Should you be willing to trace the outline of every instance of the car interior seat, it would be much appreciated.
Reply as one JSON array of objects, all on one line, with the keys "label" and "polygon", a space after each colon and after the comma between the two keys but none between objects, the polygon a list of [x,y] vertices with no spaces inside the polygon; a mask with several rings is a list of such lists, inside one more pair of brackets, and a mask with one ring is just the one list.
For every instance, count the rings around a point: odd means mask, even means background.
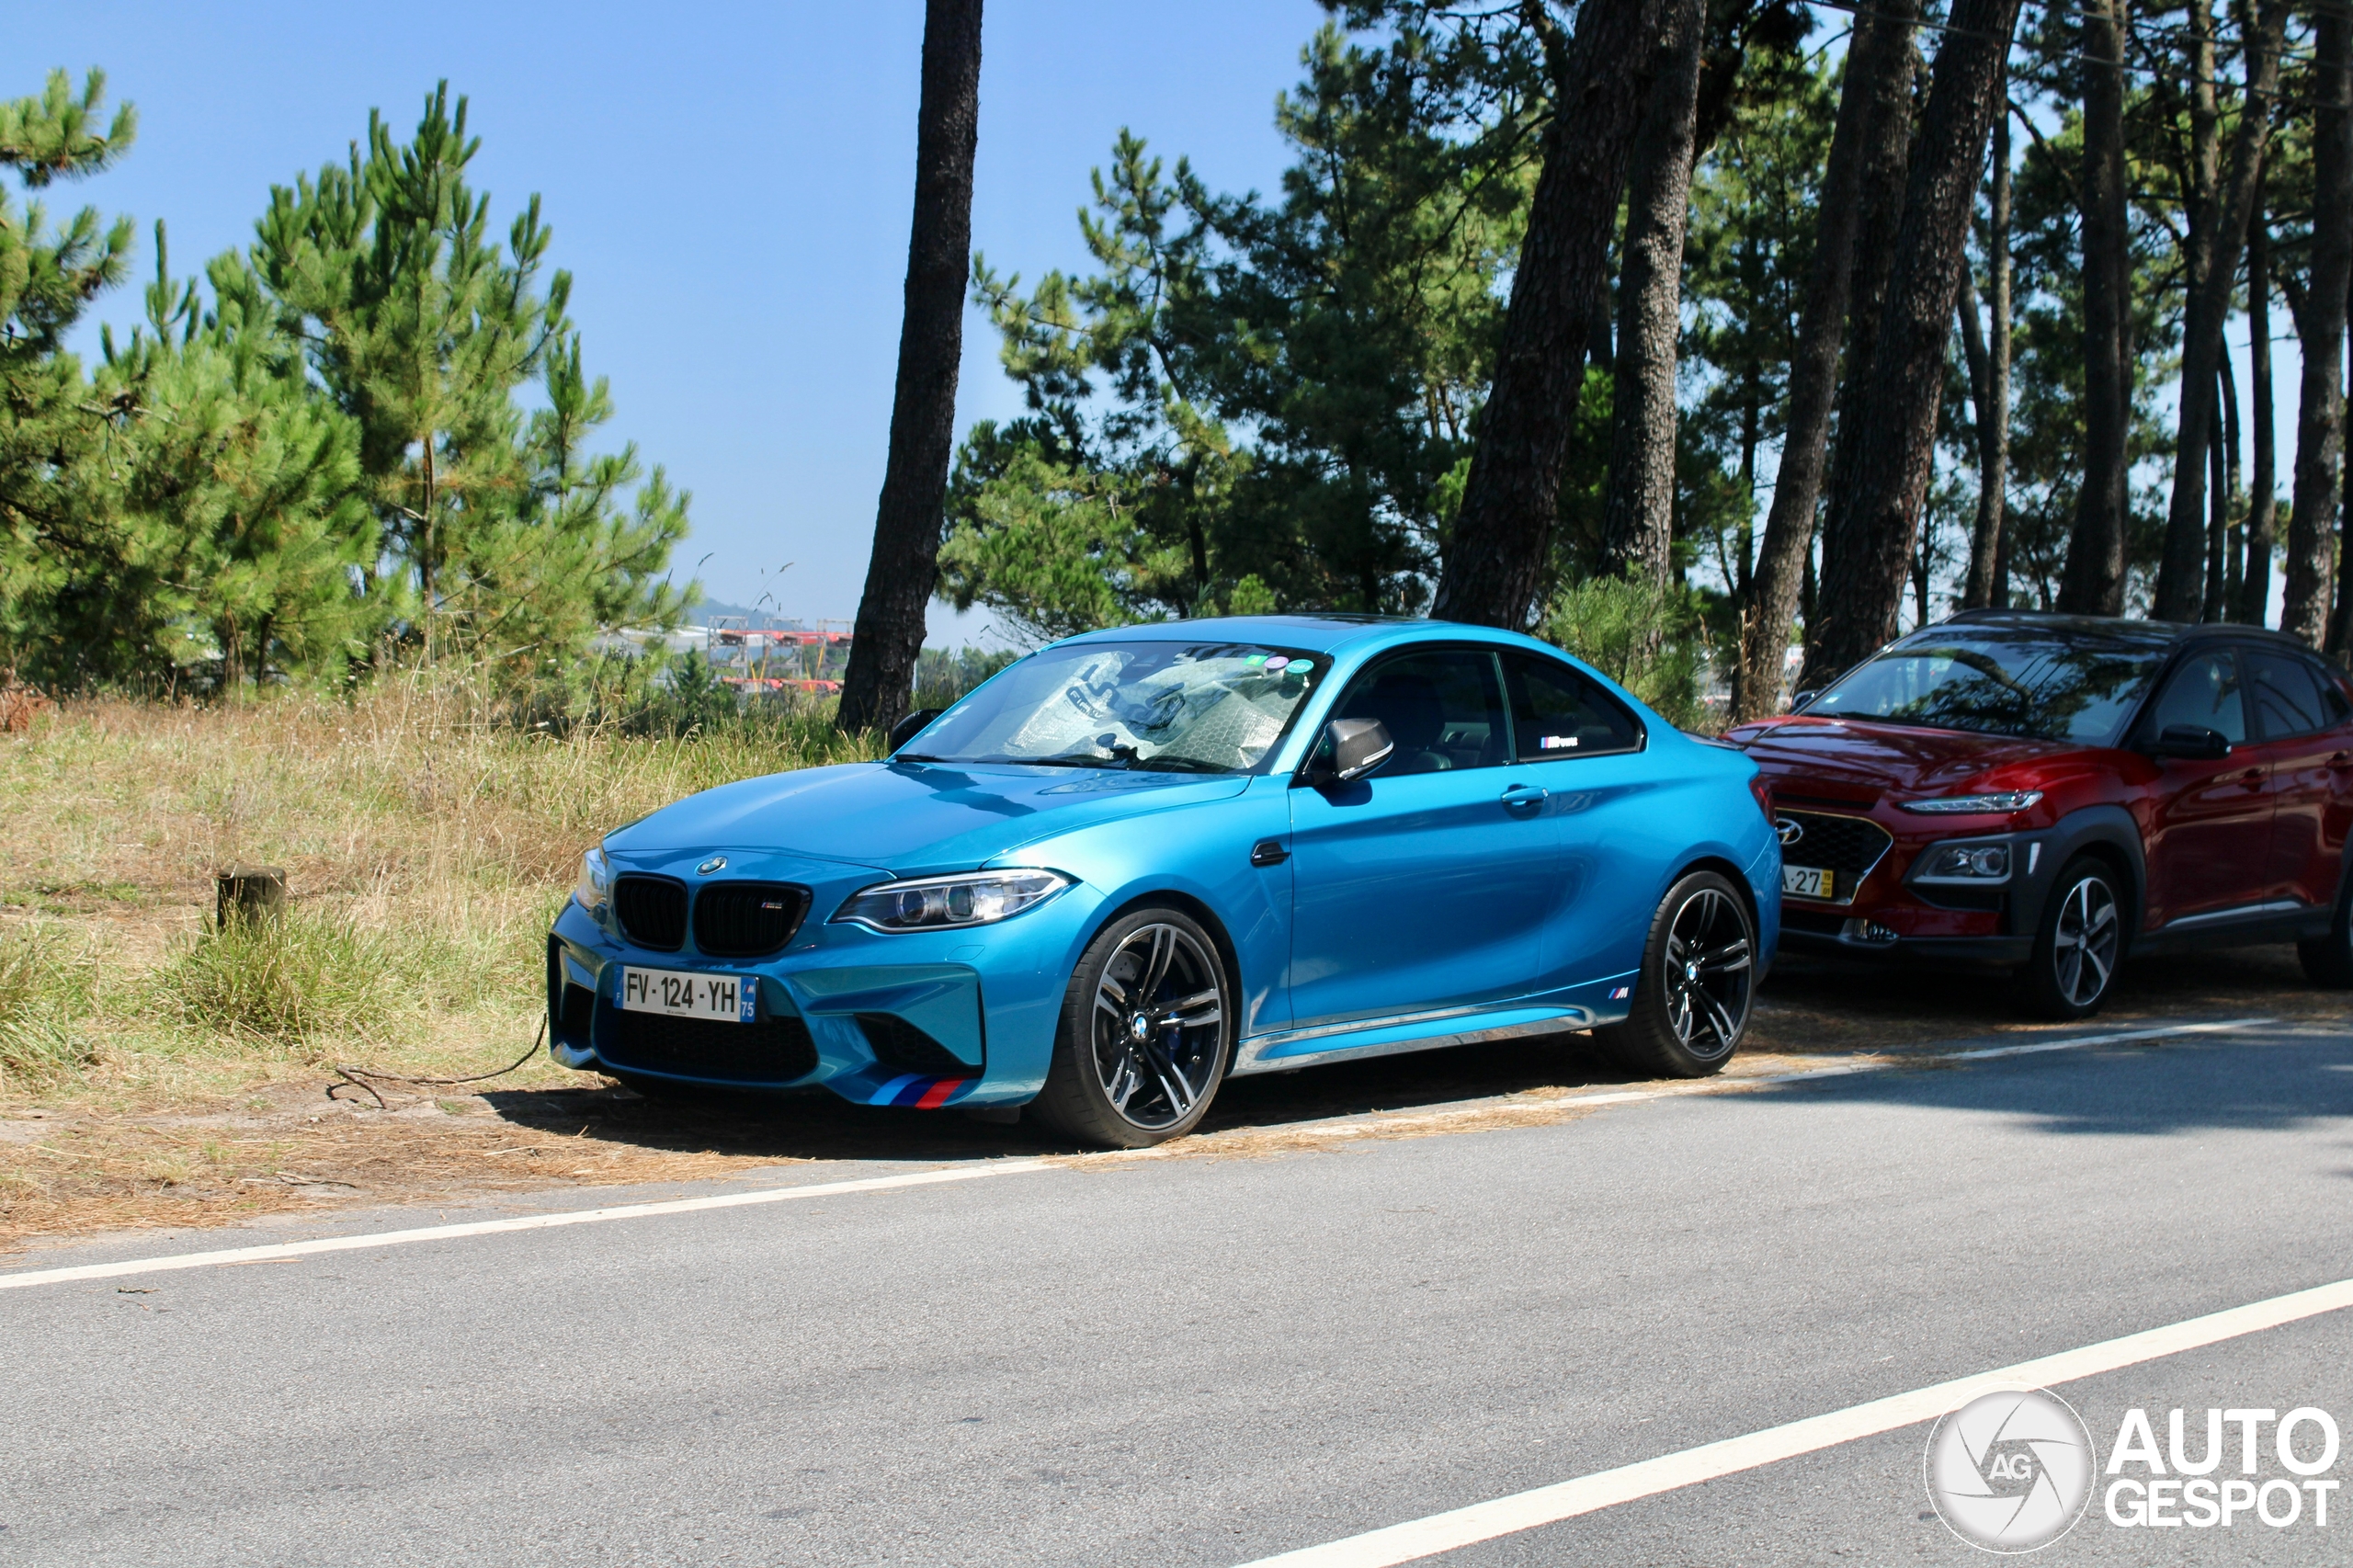
[{"label": "car interior seat", "polygon": [[1351,703],[1347,716],[1378,720],[1394,743],[1395,751],[1379,771],[1385,776],[1449,770],[1456,765],[1441,747],[1445,723],[1443,701],[1434,680],[1406,669],[1381,675],[1363,697]]}]

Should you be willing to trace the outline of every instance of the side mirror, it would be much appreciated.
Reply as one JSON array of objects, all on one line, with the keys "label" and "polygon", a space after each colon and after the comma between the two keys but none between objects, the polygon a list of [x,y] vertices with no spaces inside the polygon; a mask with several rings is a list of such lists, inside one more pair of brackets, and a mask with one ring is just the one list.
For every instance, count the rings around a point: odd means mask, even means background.
[{"label": "side mirror", "polygon": [[937,708],[919,710],[908,714],[891,728],[887,739],[887,749],[894,753],[909,744],[944,710]]},{"label": "side mirror", "polygon": [[2222,760],[2230,755],[2232,746],[2222,734],[2208,727],[2188,724],[2167,725],[2147,750],[2150,755],[2159,757],[2171,757],[2190,760]]},{"label": "side mirror", "polygon": [[1339,719],[1327,723],[1318,751],[1329,754],[1312,760],[1303,781],[1316,788],[1354,782],[1376,769],[1392,754],[1395,744],[1381,722],[1368,719]]}]

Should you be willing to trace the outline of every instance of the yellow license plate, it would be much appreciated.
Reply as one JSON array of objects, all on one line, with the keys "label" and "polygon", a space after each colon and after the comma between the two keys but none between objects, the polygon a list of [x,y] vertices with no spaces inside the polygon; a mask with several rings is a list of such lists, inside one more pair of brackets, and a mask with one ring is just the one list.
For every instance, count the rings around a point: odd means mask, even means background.
[{"label": "yellow license plate", "polygon": [[1804,898],[1825,900],[1833,898],[1834,873],[1828,869],[1785,866],[1783,871],[1783,892],[1789,895]]}]

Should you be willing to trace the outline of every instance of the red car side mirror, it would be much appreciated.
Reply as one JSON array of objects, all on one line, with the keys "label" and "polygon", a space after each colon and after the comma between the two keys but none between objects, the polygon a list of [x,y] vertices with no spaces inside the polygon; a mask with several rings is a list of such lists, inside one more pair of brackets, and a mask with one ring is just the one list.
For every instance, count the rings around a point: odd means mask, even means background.
[{"label": "red car side mirror", "polygon": [[2187,724],[2167,725],[2146,751],[2152,756],[2198,760],[2222,760],[2230,756],[2232,745],[2222,733],[2208,727]]}]

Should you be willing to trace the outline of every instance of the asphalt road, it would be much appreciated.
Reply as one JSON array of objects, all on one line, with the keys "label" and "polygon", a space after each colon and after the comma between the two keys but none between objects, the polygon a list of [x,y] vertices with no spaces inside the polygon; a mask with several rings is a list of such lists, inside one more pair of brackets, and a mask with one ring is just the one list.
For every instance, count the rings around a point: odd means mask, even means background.
[{"label": "asphalt road", "polygon": [[[1352,1143],[1336,1151],[1139,1161],[225,1267],[0,1291],[0,1561],[11,1563],[1127,1563],[1232,1565],[2353,1276],[2353,1032],[2307,1025],[1609,1107],[1557,1125]],[[1452,1551],[1445,1564],[1982,1562],[1929,1512],[1918,1426]],[[2127,1408],[2183,1409],[2322,1406],[2347,1429],[2335,1476],[2353,1480],[2353,1312],[2339,1312],[2063,1386],[2106,1460]],[[2342,1492],[2328,1528],[2121,1528],[2091,1511],[2037,1562],[2343,1562],[2353,1504]],[[40,1255],[42,1267],[137,1253],[120,1244]],[[872,1173],[847,1164],[793,1167],[796,1184]],[[369,1224],[433,1223],[431,1212],[371,1216]]]}]

